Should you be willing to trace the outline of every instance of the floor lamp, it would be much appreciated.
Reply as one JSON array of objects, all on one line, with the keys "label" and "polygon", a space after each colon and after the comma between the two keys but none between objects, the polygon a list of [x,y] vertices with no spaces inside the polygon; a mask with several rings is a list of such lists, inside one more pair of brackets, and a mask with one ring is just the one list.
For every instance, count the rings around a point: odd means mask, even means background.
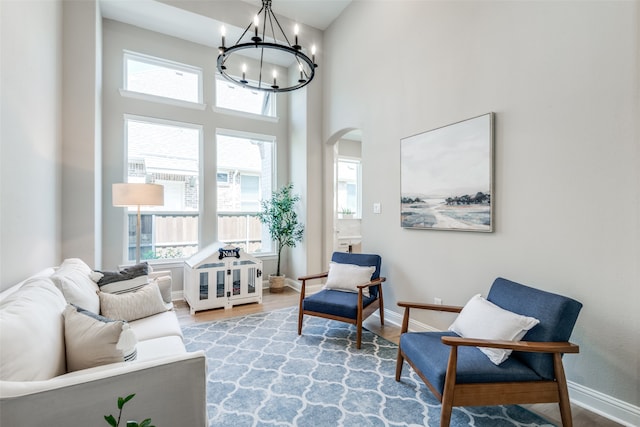
[{"label": "floor lamp", "polygon": [[116,207],[122,207],[137,206],[136,248],[136,264],[140,263],[140,256],[141,244],[140,240],[141,230],[141,215],[140,206],[160,206],[164,205],[164,186],[156,184],[132,183],[118,183],[112,185],[112,204]]}]

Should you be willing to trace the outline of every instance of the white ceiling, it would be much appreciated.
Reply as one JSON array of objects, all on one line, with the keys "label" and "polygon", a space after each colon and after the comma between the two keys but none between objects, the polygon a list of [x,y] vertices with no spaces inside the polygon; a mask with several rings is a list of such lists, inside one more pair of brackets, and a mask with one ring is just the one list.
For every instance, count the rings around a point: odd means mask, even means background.
[{"label": "white ceiling", "polygon": [[[227,40],[235,40],[239,38],[243,30],[205,16],[201,15],[154,0],[99,0],[103,17],[193,42],[213,47],[220,46],[220,28],[224,25],[227,29]],[[273,0],[272,9],[275,13],[304,24],[323,30],[327,28],[352,0]],[[283,66],[290,66],[292,58],[288,54],[282,58],[272,58],[271,62]],[[261,6],[261,0],[247,0],[257,12]],[[252,54],[244,52],[248,57]]]},{"label": "white ceiling", "polygon": [[[349,4],[352,0],[273,0],[272,5],[272,9],[276,14],[281,15],[293,20],[316,28],[324,31],[342,12]],[[259,8],[262,4],[261,0],[245,0],[245,2],[252,4]]]}]

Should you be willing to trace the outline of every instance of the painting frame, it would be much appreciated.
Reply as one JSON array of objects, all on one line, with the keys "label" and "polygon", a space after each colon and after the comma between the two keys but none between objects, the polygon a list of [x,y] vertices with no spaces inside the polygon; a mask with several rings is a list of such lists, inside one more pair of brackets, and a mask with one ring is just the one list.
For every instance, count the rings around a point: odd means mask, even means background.
[{"label": "painting frame", "polygon": [[404,138],[400,139],[400,179],[401,227],[407,229],[484,232],[492,233],[495,227],[494,220],[494,130],[495,114],[490,112],[485,114],[446,125]]}]

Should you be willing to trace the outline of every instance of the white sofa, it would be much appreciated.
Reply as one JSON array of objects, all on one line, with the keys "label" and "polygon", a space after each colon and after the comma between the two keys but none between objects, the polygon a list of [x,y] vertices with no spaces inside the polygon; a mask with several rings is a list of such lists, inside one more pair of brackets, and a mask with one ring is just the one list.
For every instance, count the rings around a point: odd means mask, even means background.
[{"label": "white sofa", "polygon": [[[76,286],[71,277],[59,277],[62,268],[50,268],[0,293],[0,426],[108,426],[103,416],[112,414],[118,417],[117,398],[135,393],[135,397],[124,406],[122,426],[128,420],[141,421],[149,417],[156,426],[207,426],[206,403],[206,370],[205,357],[203,351],[188,353],[184,347],[181,330],[175,312],[170,310],[127,323],[137,339],[137,358],[132,361],[110,363],[69,372],[67,368],[69,361],[67,343],[75,339],[65,338],[65,314],[70,298],[64,283]],[[91,302],[85,303],[91,306],[94,297],[86,293]],[[72,329],[67,322],[67,334]],[[166,277],[156,279],[167,281]]]}]

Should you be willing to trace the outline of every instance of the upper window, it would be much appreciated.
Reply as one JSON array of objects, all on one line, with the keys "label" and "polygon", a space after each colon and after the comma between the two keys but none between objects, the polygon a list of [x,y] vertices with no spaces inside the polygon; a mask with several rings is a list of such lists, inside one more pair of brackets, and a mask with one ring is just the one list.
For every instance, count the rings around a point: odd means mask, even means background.
[{"label": "upper window", "polygon": [[124,89],[129,91],[194,103],[202,103],[202,71],[198,68],[175,62],[129,52],[124,52]]},{"label": "upper window", "polygon": [[[202,127],[185,123],[130,116],[125,116],[128,172],[127,182],[132,183],[156,183],[164,186],[164,206],[153,207],[141,206],[141,259],[170,259],[187,257],[198,251],[199,206],[200,148],[202,137]],[[137,207],[129,207],[128,236],[126,261],[136,260],[136,223]]]},{"label": "upper window", "polygon": [[254,114],[271,117],[276,117],[275,101],[276,97],[273,93],[248,89],[244,87],[236,85],[228,81],[220,76],[216,76],[216,106],[218,107]]}]

